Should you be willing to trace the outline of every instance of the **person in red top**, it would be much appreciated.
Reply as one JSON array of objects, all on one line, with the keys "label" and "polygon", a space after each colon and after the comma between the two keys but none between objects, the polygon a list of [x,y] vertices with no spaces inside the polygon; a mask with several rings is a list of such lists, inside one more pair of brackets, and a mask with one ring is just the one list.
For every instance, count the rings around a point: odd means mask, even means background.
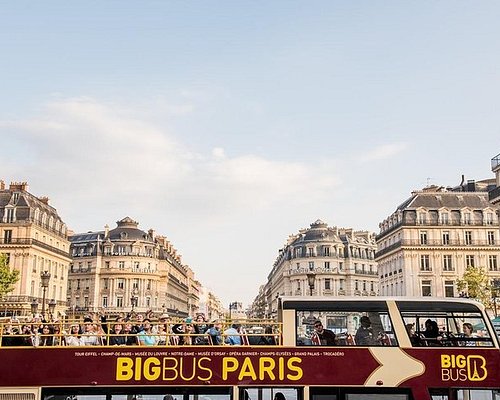
[{"label": "person in red top", "polygon": [[336,345],[336,337],[334,333],[330,330],[324,328],[321,321],[317,320],[314,324],[314,331],[311,338],[311,343],[314,345],[321,345],[332,346]]}]

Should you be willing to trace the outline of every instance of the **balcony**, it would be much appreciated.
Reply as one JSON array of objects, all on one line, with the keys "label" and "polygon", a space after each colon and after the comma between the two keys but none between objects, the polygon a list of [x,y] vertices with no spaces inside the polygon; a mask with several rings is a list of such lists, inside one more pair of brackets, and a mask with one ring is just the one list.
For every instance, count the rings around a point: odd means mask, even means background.
[{"label": "balcony", "polygon": [[497,172],[496,171],[500,165],[500,154],[497,155],[491,159],[491,169],[493,172]]},{"label": "balcony", "polygon": [[60,255],[64,257],[70,258],[69,251],[64,251],[48,244],[35,239],[29,238],[12,238],[8,239],[0,238],[0,246],[7,246],[12,247],[23,246],[30,247],[32,246],[39,247],[52,252]]},{"label": "balcony", "polygon": [[362,275],[367,275],[374,276],[378,275],[378,272],[376,271],[372,271],[360,269],[355,269],[355,274]]},{"label": "balcony", "polygon": [[490,191],[489,190],[488,196],[489,194],[489,201],[493,203],[497,203],[500,202],[500,187],[498,187],[494,189]]},{"label": "balcony", "polygon": [[426,240],[424,244],[418,239],[411,240],[407,239],[393,243],[389,246],[382,249],[377,252],[375,256],[377,258],[394,250],[400,247],[418,247],[422,249],[433,247],[487,247],[498,246],[497,242],[492,242],[485,240],[472,240],[468,241],[462,240],[449,240],[445,243],[441,240]]}]

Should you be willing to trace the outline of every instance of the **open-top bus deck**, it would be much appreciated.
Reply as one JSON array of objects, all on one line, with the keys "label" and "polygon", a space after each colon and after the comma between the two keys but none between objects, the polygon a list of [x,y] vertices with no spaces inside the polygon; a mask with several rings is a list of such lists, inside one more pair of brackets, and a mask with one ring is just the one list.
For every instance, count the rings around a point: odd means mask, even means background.
[{"label": "open-top bus deck", "polygon": [[[0,400],[240,400],[372,400],[446,399],[483,400],[500,399],[500,356],[498,339],[481,304],[465,299],[445,299],[393,297],[311,298],[281,298],[277,322],[273,322],[274,331],[266,334],[253,322],[241,323],[247,327],[238,331],[242,345],[236,346],[229,345],[83,346],[21,346],[3,345],[0,349]],[[278,345],[261,345],[250,339],[260,335],[274,341]],[[227,340],[229,336],[221,333],[221,338]],[[470,334],[463,329],[472,326]],[[2,344],[6,336],[3,328]],[[103,343],[109,343],[110,334]]]}]

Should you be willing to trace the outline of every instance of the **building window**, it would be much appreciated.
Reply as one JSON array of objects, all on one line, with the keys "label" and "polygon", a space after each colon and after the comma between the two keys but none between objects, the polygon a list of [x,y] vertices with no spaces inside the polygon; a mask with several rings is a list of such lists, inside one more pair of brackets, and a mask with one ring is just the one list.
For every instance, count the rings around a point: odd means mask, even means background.
[{"label": "building window", "polygon": [[355,290],[358,291],[359,289],[359,283],[356,279],[355,284]]},{"label": "building window", "polygon": [[108,306],[108,298],[107,296],[103,296],[102,299],[102,306],[103,308],[107,308]]},{"label": "building window", "polygon": [[10,209],[6,209],[6,217],[5,222],[9,223],[14,221],[14,209],[12,208],[8,208]]},{"label": "building window", "polygon": [[314,255],[314,250],[315,249],[311,248],[306,249],[308,250],[308,257],[313,257]]},{"label": "building window", "polygon": [[471,224],[471,214],[468,212],[467,212],[463,214],[464,220],[464,224]]},{"label": "building window", "polygon": [[442,234],[442,239],[443,245],[449,245],[450,241],[450,236],[449,231],[444,231]]},{"label": "building window", "polygon": [[297,257],[301,257],[302,255],[302,248],[296,248],[295,251],[295,256]]},{"label": "building window", "polygon": [[421,282],[423,283],[422,284],[421,288],[422,292],[422,296],[430,296],[432,295],[431,288],[431,281],[429,280],[425,280]]},{"label": "building window", "polygon": [[314,268],[314,262],[312,261],[311,260],[308,264],[310,270],[313,270]]},{"label": "building window", "polygon": [[119,308],[123,308],[123,297],[117,297],[116,300],[116,307]]},{"label": "building window", "polygon": [[344,290],[344,284],[345,280],[344,279],[340,279],[339,282],[339,290]]},{"label": "building window", "polygon": [[486,214],[486,224],[491,225],[493,224],[493,213],[489,212],[487,213]]},{"label": "building window", "polygon": [[465,244],[467,245],[471,245],[472,243],[472,231],[466,231],[464,232],[464,236]]},{"label": "building window", "polygon": [[454,282],[452,281],[445,281],[444,292],[445,290],[445,297],[455,297],[454,292]]},{"label": "building window", "polygon": [[138,289],[139,285],[139,279],[134,279],[133,284],[133,289]]},{"label": "building window", "polygon": [[466,268],[470,267],[474,267],[475,266],[474,259],[474,255],[466,255]]},{"label": "building window", "polygon": [[331,280],[329,279],[325,279],[324,284],[324,289],[327,290],[331,290]]},{"label": "building window", "polygon": [[430,264],[430,259],[429,255],[421,255],[420,258],[420,270],[423,271],[431,271]]},{"label": "building window", "polygon": [[151,306],[151,299],[150,297],[146,297],[146,307],[150,308],[149,307]]},{"label": "building window", "polygon": [[152,281],[153,280],[149,279],[148,278],[147,283],[146,289],[148,290],[152,290],[151,289],[152,284],[151,286]]},{"label": "building window", "polygon": [[327,261],[325,262],[324,263],[324,268],[326,269],[330,269],[330,263],[331,262]]},{"label": "building window", "polygon": [[418,213],[418,223],[421,224],[425,224],[426,222],[426,214],[422,212]]},{"label": "building window", "polygon": [[109,287],[109,278],[104,278],[103,281],[103,287],[104,289],[108,289]]},{"label": "building window", "polygon": [[494,245],[495,243],[495,232],[493,231],[489,231],[487,232],[488,244],[490,245]]},{"label": "building window", "polygon": [[489,270],[492,271],[496,271],[498,270],[497,257],[496,255],[489,255],[488,260]]},{"label": "building window", "polygon": [[87,272],[91,271],[92,267],[92,262],[87,262]]},{"label": "building window", "polygon": [[125,267],[125,262],[123,261],[119,261],[119,269],[122,269],[122,271]]},{"label": "building window", "polygon": [[136,261],[134,263],[134,270],[138,271],[140,267],[140,262]]},{"label": "building window", "polygon": [[110,268],[110,261],[105,261],[105,268],[108,269]]},{"label": "building window", "polygon": [[453,255],[443,255],[443,270],[446,271],[453,271],[452,256]]},{"label": "building window", "polygon": [[449,220],[449,214],[446,212],[445,212],[441,214],[441,220],[442,224],[448,224]]},{"label": "building window", "polygon": [[374,283],[372,282],[370,282],[370,291],[373,292],[374,290]]},{"label": "building window", "polygon": [[326,256],[330,256],[330,248],[328,247],[324,247],[323,250],[323,255]]},{"label": "building window", "polygon": [[77,290],[81,289],[80,288],[80,279],[77,279]]},{"label": "building window", "polygon": [[11,243],[12,241],[12,230],[5,230],[4,233],[4,243]]},{"label": "building window", "polygon": [[339,270],[342,271],[343,269],[343,262],[339,262]]},{"label": "building window", "polygon": [[117,288],[120,289],[124,289],[124,279],[120,278],[119,278],[117,282]]},{"label": "building window", "polygon": [[427,243],[427,231],[421,231],[420,234],[420,244],[422,245],[426,245]]}]

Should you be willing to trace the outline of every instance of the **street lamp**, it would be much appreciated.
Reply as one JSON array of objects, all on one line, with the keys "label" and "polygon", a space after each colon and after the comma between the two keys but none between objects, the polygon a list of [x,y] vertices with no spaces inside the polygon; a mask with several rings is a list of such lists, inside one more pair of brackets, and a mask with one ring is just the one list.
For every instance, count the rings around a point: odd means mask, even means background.
[{"label": "street lamp", "polygon": [[49,283],[51,275],[48,271],[43,271],[40,276],[41,278],[41,285],[43,290],[42,295],[42,317],[45,318],[45,301],[46,291],[49,285]]},{"label": "street lamp", "polygon": [[36,299],[32,299],[34,300],[32,301],[30,307],[31,305],[31,313],[33,314],[33,318],[36,315],[38,307],[38,303]]},{"label": "street lamp", "polygon": [[48,304],[49,313],[51,317],[52,320],[53,318],[53,316],[57,302],[56,303],[55,299],[51,299]]},{"label": "street lamp", "polygon": [[310,290],[310,296],[314,295],[313,294],[313,290],[315,285],[315,278],[316,274],[314,272],[311,272],[307,273],[307,279]]}]

